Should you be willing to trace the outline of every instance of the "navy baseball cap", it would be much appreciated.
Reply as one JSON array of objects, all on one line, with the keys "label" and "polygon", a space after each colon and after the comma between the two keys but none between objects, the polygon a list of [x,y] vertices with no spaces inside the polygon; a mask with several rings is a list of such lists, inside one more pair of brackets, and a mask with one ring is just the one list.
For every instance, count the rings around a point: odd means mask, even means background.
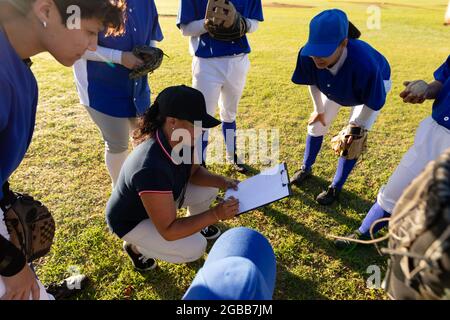
[{"label": "navy baseball cap", "polygon": [[164,116],[170,116],[182,120],[186,120],[192,123],[202,121],[202,128],[211,128],[219,125],[221,122],[207,113],[204,95],[199,90],[183,85],[167,87],[156,97],[155,104],[158,108],[158,112]]},{"label": "navy baseball cap", "polygon": [[301,55],[304,56],[327,57],[333,54],[338,47],[342,42],[342,41],[348,37],[349,23],[346,13],[338,9],[330,9],[322,12],[313,18],[310,24],[310,29],[309,38],[307,43],[302,50]]},{"label": "navy baseball cap", "polygon": [[183,300],[271,300],[273,295],[275,285],[276,273],[276,261],[274,252],[268,240],[261,234],[249,228],[240,227],[231,229],[224,233],[216,242],[212,248],[203,267],[199,270],[190,287],[185,294]]}]

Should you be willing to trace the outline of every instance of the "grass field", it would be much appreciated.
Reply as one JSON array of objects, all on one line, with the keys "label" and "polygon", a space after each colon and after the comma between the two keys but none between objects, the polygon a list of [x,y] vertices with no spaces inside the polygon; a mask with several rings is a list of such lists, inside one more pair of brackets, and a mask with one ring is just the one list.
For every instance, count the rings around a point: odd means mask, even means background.
[{"label": "grass field", "polygon": [[[315,168],[315,177],[302,189],[294,188],[294,196],[225,224],[224,228],[243,226],[254,228],[264,234],[274,247],[278,263],[275,299],[386,299],[383,291],[366,288],[367,266],[377,264],[384,272],[387,258],[380,257],[372,247],[360,248],[348,254],[338,252],[330,241],[329,234],[344,234],[356,228],[376,197],[378,190],[385,182],[413,141],[414,133],[419,121],[430,114],[431,103],[417,106],[403,104],[398,96],[404,80],[420,78],[432,80],[432,72],[448,57],[450,28],[442,25],[447,0],[414,1],[400,0],[383,1],[381,5],[381,30],[367,30],[366,25],[368,1],[322,1],[276,0],[280,3],[309,6],[313,8],[279,7],[265,0],[265,19],[257,33],[250,35],[252,64],[237,123],[242,128],[276,128],[280,129],[280,159],[287,162],[292,173],[301,165],[306,133],[306,121],[312,108],[306,88],[293,85],[290,80],[299,48],[306,41],[310,19],[321,10],[334,7],[345,9],[350,18],[363,32],[362,38],[386,55],[392,66],[393,89],[370,137],[370,149],[349,180],[338,204],[326,208],[316,205],[315,196],[332,180],[337,160],[330,149],[328,137]],[[78,299],[180,299],[204,261],[183,265],[162,263],[156,271],[143,275],[134,271],[127,258],[121,251],[121,242],[108,232],[104,218],[105,204],[110,194],[110,180],[103,162],[103,144],[95,126],[78,102],[71,69],[61,67],[47,54],[35,57],[33,69],[40,85],[40,102],[34,139],[26,158],[11,180],[13,189],[30,193],[43,201],[53,211],[57,224],[57,235],[51,253],[40,261],[37,267],[39,277],[45,284],[68,276],[73,265],[92,279],[90,287]],[[170,57],[149,79],[155,95],[168,85],[191,83],[188,39],[182,37],[175,25],[178,0],[156,0],[165,37],[161,46]],[[333,134],[345,123],[350,110],[342,110],[332,129]],[[212,166],[213,171],[228,175],[231,171],[225,166]]]}]

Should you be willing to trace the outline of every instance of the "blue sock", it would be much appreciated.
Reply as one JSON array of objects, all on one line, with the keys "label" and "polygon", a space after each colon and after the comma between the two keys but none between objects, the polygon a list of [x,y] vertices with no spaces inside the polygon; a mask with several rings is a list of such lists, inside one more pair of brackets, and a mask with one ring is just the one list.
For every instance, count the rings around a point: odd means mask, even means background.
[{"label": "blue sock", "polygon": [[[382,218],[386,218],[391,216],[391,214],[383,209],[380,205],[379,205],[377,201],[371,208],[367,215],[363,221],[359,229],[358,229],[362,234],[366,236],[370,236],[370,228],[373,223],[374,222]],[[389,222],[382,222],[380,223],[379,223],[374,227],[373,232],[375,234],[380,230],[389,224],[387,223]]]},{"label": "blue sock", "polygon": [[234,122],[222,122],[222,132],[224,137],[227,153],[230,154],[234,155],[236,152],[236,121],[232,121]]},{"label": "blue sock", "polygon": [[303,165],[304,165],[306,170],[310,170],[312,166],[315,162],[322,145],[324,137],[322,136],[316,137],[309,135],[307,135],[306,144],[304,155]]},{"label": "blue sock", "polygon": [[338,165],[335,176],[331,185],[339,190],[341,190],[342,189],[347,179],[357,162],[357,159],[355,159],[349,160],[343,157],[339,157]]}]

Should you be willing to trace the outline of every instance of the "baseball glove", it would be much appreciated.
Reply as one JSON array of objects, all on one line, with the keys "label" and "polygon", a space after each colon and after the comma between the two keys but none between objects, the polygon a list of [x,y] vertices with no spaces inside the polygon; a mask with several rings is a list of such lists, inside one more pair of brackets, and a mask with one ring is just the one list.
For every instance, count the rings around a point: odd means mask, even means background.
[{"label": "baseball glove", "polygon": [[161,66],[164,57],[164,53],[161,49],[144,45],[138,46],[133,49],[133,54],[137,57],[144,61],[143,65],[131,71],[128,77],[133,80],[143,77],[152,72]]},{"label": "baseball glove", "polygon": [[41,203],[30,196],[10,192],[8,196],[8,205],[2,203],[2,209],[4,212],[4,219],[10,238],[10,242],[14,244],[24,255],[28,263],[45,255],[50,251],[55,232],[55,222],[49,210]]},{"label": "baseball glove", "polygon": [[223,41],[234,41],[244,36],[248,30],[248,26],[245,18],[238,12],[233,4],[230,0],[208,0],[204,25],[210,36],[215,39]]},{"label": "baseball glove", "polygon": [[[358,159],[360,156],[366,149],[368,135],[368,131],[358,126],[353,124],[349,124],[340,131],[338,135],[332,138],[331,143],[332,148],[338,156],[342,156],[348,159]],[[352,136],[352,141],[348,144],[348,139]]]},{"label": "baseball glove", "polygon": [[450,299],[450,148],[437,161],[429,164],[423,173],[419,175],[405,191],[394,209],[392,217],[389,223],[389,244],[387,249],[382,249],[383,252],[391,255],[385,283],[388,294],[394,299]]}]

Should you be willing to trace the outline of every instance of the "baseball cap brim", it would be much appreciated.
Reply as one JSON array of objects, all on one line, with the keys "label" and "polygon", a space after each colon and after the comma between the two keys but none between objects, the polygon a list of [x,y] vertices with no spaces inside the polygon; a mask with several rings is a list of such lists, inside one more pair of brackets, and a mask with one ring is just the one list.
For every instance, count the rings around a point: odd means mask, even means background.
[{"label": "baseball cap brim", "polygon": [[329,44],[331,43],[323,44],[317,44],[307,43],[302,50],[301,53],[302,56],[326,57],[328,57],[332,55],[336,50],[339,46],[341,42],[337,43]]},{"label": "baseball cap brim", "polygon": [[218,126],[220,123],[221,125],[221,121],[213,117],[208,114],[205,114],[200,120],[202,123],[202,128],[208,129],[211,128]]}]

